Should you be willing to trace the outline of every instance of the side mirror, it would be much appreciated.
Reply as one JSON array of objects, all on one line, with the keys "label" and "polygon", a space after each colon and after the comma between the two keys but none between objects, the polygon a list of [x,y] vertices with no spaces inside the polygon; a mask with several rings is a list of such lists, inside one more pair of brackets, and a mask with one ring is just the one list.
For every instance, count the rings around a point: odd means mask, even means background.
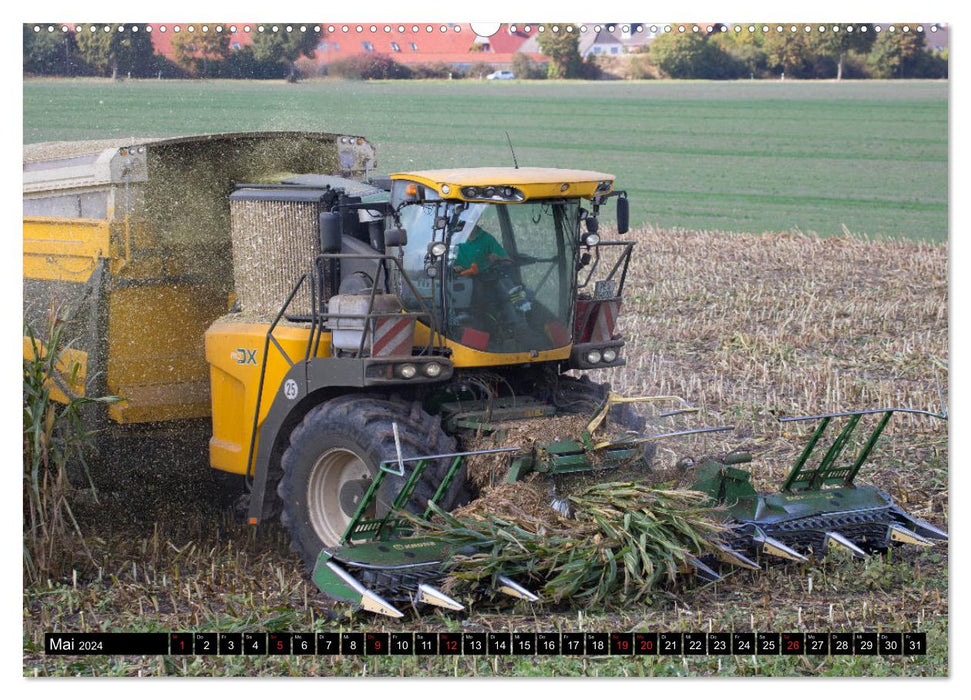
[{"label": "side mirror", "polygon": [[460,220],[461,215],[468,207],[464,202],[460,202],[455,204],[452,210],[451,218],[448,224],[453,233],[462,230],[464,227],[464,222]]},{"label": "side mirror", "polygon": [[385,247],[402,247],[407,245],[407,234],[405,229],[399,228],[393,228],[385,231]]},{"label": "side mirror", "polygon": [[616,216],[617,220],[618,234],[624,234],[628,232],[629,228],[629,200],[625,197],[618,197],[617,202]]},{"label": "side mirror", "polygon": [[334,212],[321,212],[319,216],[319,234],[321,253],[328,254],[340,253],[342,246],[340,228],[341,214]]}]

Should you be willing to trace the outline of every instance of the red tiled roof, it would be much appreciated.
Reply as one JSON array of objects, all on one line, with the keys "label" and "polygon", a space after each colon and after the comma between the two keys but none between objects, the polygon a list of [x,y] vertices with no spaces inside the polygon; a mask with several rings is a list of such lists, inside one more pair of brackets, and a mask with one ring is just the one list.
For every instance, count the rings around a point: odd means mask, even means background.
[{"label": "red tiled roof", "polygon": [[[369,23],[358,33],[356,24],[341,23],[335,25],[335,31],[324,34],[318,45],[313,62],[320,65],[342,58],[371,53],[389,56],[397,62],[408,65],[438,63],[473,63],[510,64],[519,48],[536,30],[526,33],[520,25],[515,32],[509,32],[509,25],[503,25],[495,35],[477,40],[477,36],[469,24],[435,24],[421,23],[405,25],[393,24],[390,32],[384,32],[384,23]],[[172,40],[174,23],[157,23],[151,36],[155,51],[168,58],[173,59]],[[225,23],[224,27],[237,27],[237,32],[232,35],[231,48],[240,48],[251,43],[257,24],[239,23]],[[542,61],[547,60],[541,54],[529,53],[531,58]],[[377,32],[368,31],[372,24],[378,28]],[[166,33],[158,30],[163,24],[167,27]],[[252,27],[252,32],[242,31],[245,26]],[[426,30],[429,25],[434,29],[430,33]],[[448,29],[444,32],[440,31],[442,26]],[[489,47],[486,51],[477,47]]]},{"label": "red tiled roof", "polygon": [[[487,39],[496,53],[514,53],[519,50],[525,41],[531,36],[536,34],[535,25],[531,26],[529,32],[525,32],[522,25],[502,25],[499,31]],[[517,31],[513,32],[510,31],[511,26],[515,26]]]},{"label": "red tiled roof", "polygon": [[[389,56],[397,62],[404,64],[435,63],[511,63],[513,54],[525,38],[519,39],[516,47],[506,46],[511,42],[501,42],[504,50],[500,53],[495,52],[491,36],[487,41],[479,39],[468,24],[446,25],[448,29],[445,33],[440,30],[441,25],[434,25],[432,33],[426,30],[426,24],[404,26],[404,31],[398,31],[399,25],[393,26],[390,33],[380,31],[373,33],[366,31],[358,33],[350,26],[348,32],[338,31],[327,35],[321,40],[314,61],[321,65],[341,58],[371,53]],[[416,26],[420,29],[416,32],[412,30]]]}]

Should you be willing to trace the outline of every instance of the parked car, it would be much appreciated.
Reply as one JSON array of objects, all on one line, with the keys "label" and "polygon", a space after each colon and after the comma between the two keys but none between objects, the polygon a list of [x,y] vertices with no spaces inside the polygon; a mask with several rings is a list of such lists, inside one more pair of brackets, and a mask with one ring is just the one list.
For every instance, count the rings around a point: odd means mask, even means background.
[{"label": "parked car", "polygon": [[501,71],[496,71],[487,75],[485,79],[492,80],[511,80],[515,77],[513,72],[508,70],[499,70]]}]

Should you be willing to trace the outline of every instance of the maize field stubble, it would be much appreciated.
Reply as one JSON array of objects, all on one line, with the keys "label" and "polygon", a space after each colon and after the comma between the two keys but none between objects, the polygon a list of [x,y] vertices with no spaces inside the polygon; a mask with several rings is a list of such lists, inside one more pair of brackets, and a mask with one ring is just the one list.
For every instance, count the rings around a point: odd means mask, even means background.
[{"label": "maize field stubble", "polygon": [[[776,488],[807,434],[799,426],[783,428],[773,416],[892,404],[936,409],[947,396],[947,246],[904,240],[867,242],[794,233],[764,236],[728,235],[708,230],[844,232],[941,241],[947,238],[947,82],[715,83],[378,83],[307,82],[295,86],[258,82],[102,81],[31,80],[24,83],[24,142],[268,129],[328,130],[366,135],[377,146],[381,171],[469,164],[470,152],[484,165],[511,161],[496,115],[507,115],[520,163],[594,168],[618,174],[618,185],[631,192],[633,222],[654,223],[631,233],[638,242],[622,316],[628,366],[597,378],[626,393],[678,394],[704,410],[690,425],[732,423],[735,432],[661,443],[657,459],[671,464],[679,456],[743,447],[755,454],[754,480],[760,488]],[[136,448],[128,490],[101,493],[99,505],[80,498],[75,510],[98,566],[79,559],[75,577],[24,587],[24,675],[946,675],[948,622],[947,551],[895,552],[889,560],[843,561],[733,573],[721,582],[702,586],[690,581],[645,605],[614,611],[524,608],[498,613],[480,607],[466,616],[431,613],[401,622],[342,614],[332,621],[321,614],[322,601],[274,524],[253,535],[218,499],[203,453],[197,458],[147,460]],[[703,657],[689,658],[410,658],[44,657],[41,647],[44,631],[350,630],[389,631],[927,630],[930,655],[916,658]],[[860,480],[882,487],[913,514],[948,526],[947,427],[927,419],[897,416]]]}]

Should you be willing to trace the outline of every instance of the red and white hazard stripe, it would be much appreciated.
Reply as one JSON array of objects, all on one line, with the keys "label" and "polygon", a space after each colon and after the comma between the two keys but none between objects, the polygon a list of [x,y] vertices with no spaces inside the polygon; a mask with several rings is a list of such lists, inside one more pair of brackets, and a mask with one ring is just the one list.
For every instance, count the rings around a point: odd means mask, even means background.
[{"label": "red and white hazard stripe", "polygon": [[396,317],[375,318],[374,327],[374,333],[372,343],[372,356],[392,356],[411,355],[414,343],[414,319],[409,317],[400,318]]},{"label": "red and white hazard stripe", "polygon": [[599,302],[591,335],[590,342],[606,342],[612,340],[616,321],[619,315],[621,303],[619,300],[612,300]]}]

